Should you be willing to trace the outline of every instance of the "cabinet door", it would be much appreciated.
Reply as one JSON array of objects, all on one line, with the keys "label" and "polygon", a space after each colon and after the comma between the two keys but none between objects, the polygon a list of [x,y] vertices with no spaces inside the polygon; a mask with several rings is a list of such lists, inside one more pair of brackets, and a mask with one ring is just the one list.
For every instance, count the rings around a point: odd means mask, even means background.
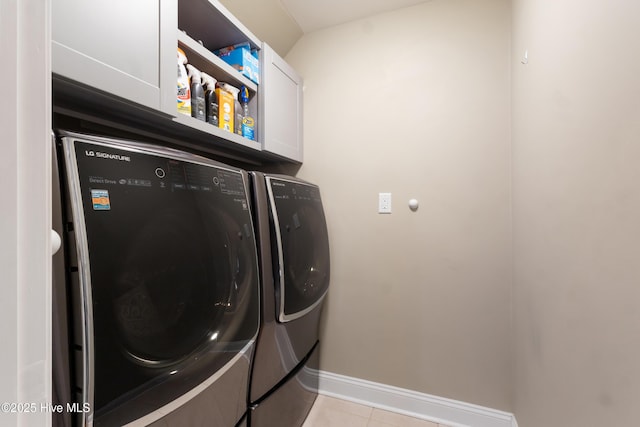
[{"label": "cabinet door", "polygon": [[[100,1],[72,0],[52,0],[52,72],[72,80],[154,109],[160,109],[166,101],[162,98],[161,87],[165,84],[170,84],[165,90],[175,87],[175,72],[175,29],[177,25],[177,0],[122,0]],[[169,66],[172,59],[174,66]]]},{"label": "cabinet door", "polygon": [[302,107],[302,79],[293,68],[289,65],[264,42],[261,50],[262,64],[262,80],[259,87],[260,95],[260,111],[259,119],[262,123],[260,127],[263,150],[301,163],[303,159]]}]

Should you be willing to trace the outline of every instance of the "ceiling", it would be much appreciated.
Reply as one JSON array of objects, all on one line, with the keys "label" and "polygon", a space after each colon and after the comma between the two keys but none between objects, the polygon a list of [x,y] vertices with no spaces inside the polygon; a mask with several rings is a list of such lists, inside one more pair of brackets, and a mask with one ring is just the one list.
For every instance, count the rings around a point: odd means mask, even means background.
[{"label": "ceiling", "polygon": [[301,28],[304,33],[308,33],[320,29],[340,24],[365,17],[406,7],[429,1],[430,0],[325,0],[321,1],[313,0],[280,0],[281,4]]},{"label": "ceiling", "polygon": [[303,34],[381,13],[403,8],[426,2],[431,0],[218,0],[235,16],[244,24],[260,39],[268,43],[283,58]]}]

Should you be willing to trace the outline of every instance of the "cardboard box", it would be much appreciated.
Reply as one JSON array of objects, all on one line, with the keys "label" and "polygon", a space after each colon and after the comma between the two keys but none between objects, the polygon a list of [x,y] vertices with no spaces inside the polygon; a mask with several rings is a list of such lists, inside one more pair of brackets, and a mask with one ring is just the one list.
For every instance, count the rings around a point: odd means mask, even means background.
[{"label": "cardboard box", "polygon": [[258,58],[253,55],[248,44],[238,44],[240,45],[231,46],[214,51],[214,53],[227,63],[239,71],[248,78],[257,84],[259,84],[260,69]]}]

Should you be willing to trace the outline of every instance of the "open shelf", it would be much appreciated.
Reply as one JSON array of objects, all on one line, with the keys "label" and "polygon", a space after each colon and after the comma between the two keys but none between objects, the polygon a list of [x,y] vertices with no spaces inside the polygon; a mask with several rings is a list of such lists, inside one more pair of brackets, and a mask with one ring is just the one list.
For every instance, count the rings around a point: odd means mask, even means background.
[{"label": "open shelf", "polygon": [[253,92],[257,92],[258,86],[234,68],[215,55],[202,45],[191,37],[180,30],[177,31],[178,45],[183,49],[190,63],[201,71],[205,72],[220,81],[226,82],[238,87],[243,85]]}]

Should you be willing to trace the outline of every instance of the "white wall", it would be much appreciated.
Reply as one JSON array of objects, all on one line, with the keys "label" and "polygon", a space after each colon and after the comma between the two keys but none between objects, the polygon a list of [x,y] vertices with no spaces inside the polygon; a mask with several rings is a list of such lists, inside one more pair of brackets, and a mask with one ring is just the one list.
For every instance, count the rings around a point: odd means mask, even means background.
[{"label": "white wall", "polygon": [[[516,414],[520,427],[635,426],[640,418],[640,261],[640,9],[640,3],[623,0],[513,0],[513,138],[515,274]],[[525,66],[518,61],[528,48],[530,62]]]},{"label": "white wall", "polygon": [[[510,2],[506,0],[437,0],[308,34],[293,47],[286,58],[304,78],[304,125],[305,159],[298,176],[320,184],[328,219],[332,254],[332,281],[324,318],[321,353],[323,370],[506,410],[511,409],[510,286],[511,282],[510,187],[510,87],[509,72]],[[377,215],[377,192],[393,192],[393,214]],[[422,205],[415,214],[406,207],[409,198],[417,198]]]},{"label": "white wall", "polygon": [[291,17],[284,8],[279,0],[219,0],[223,5],[261,40],[268,43],[280,56],[284,56],[302,35],[302,31],[298,25]]},{"label": "white wall", "polygon": [[0,143],[0,199],[2,203],[0,227],[0,341],[0,402],[19,403],[37,403],[38,413],[0,413],[0,425],[50,426],[48,413],[40,411],[39,404],[51,402],[50,363],[50,289],[51,277],[49,239],[51,218],[50,185],[50,151],[51,113],[49,49],[49,1],[0,0],[0,49],[4,60],[0,72],[0,78],[4,83],[0,127],[3,133]]}]

